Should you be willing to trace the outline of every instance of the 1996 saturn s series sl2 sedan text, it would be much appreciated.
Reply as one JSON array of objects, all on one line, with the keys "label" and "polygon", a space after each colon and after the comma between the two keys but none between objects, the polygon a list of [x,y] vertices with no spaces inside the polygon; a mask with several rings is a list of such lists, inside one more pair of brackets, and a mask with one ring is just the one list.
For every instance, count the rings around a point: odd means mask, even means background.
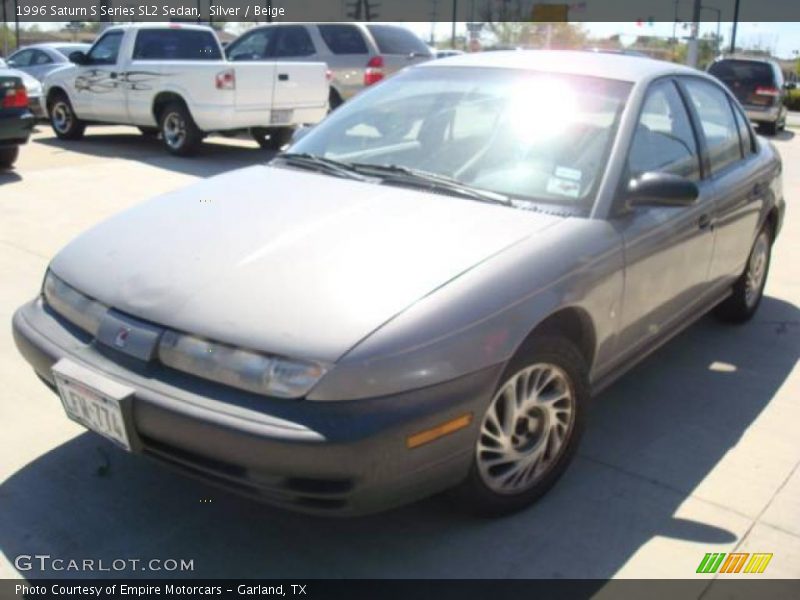
[{"label": "1996 saturn s series sl2 sedan text", "polygon": [[39,297],[20,308],[12,320],[18,348],[43,380],[59,391],[67,415],[119,444],[224,486],[286,507],[326,514],[357,514],[384,508],[450,488],[471,508],[491,515],[519,509],[542,495],[558,479],[576,452],[590,396],[709,309],[728,321],[746,321],[758,307],[784,208],[780,158],[769,142],[755,137],[736,99],[712,77],[680,66],[636,57],[564,52],[513,52],[458,56],[413,67],[344,104],[269,164],[226,174],[132,208],[89,230],[62,250],[51,262]]}]

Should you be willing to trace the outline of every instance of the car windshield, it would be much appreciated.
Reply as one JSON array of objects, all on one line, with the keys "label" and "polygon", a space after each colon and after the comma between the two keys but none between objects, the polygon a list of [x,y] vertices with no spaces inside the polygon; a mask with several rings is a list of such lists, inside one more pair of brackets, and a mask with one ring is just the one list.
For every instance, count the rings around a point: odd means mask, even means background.
[{"label": "car windshield", "polygon": [[374,165],[412,170],[438,175],[472,188],[497,193],[519,201],[557,203],[588,211],[605,166],[620,116],[631,87],[628,83],[599,78],[506,69],[441,67],[410,69],[354,98],[343,106],[291,147],[291,151],[335,160],[341,164]]}]

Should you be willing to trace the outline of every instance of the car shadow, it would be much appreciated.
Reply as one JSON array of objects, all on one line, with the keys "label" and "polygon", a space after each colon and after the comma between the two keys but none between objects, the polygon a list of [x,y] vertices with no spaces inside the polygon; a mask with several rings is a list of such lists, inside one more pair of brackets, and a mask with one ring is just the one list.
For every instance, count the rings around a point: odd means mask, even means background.
[{"label": "car shadow", "polygon": [[[155,576],[323,578],[327,577],[464,578],[610,578],[645,544],[659,536],[707,545],[735,543],[738,533],[714,523],[677,516],[680,508],[727,453],[735,446],[773,398],[797,362],[800,311],[792,304],[766,296],[755,320],[743,326],[727,326],[707,317],[675,339],[594,400],[587,434],[576,461],[559,484],[534,507],[503,519],[476,519],[453,506],[444,494],[388,513],[352,519],[326,519],[289,513],[238,497],[175,474],[142,458],[120,452],[93,434],[83,433],[32,461],[0,484],[0,546],[11,563],[17,555],[47,554],[65,558],[174,558],[194,561],[192,573],[159,573]],[[29,571],[19,567],[22,576],[95,576],[99,573]],[[104,575],[154,576],[129,569]]]},{"label": "car shadow", "polygon": [[221,136],[213,136],[206,139],[195,156],[189,157],[180,157],[169,154],[164,148],[160,140],[154,137],[145,136],[126,128],[128,131],[95,133],[89,128],[84,138],[76,141],[61,140],[54,136],[34,138],[31,142],[57,149],[102,158],[112,157],[118,159],[138,161],[157,168],[200,177],[209,177],[240,168],[268,162],[276,152],[261,149],[253,143],[242,144],[243,139],[229,138],[234,143],[225,143],[229,140]]},{"label": "car shadow", "polygon": [[0,185],[11,183],[14,183],[22,181],[22,177],[15,171],[11,170],[2,170],[0,173]]},{"label": "car shadow", "polygon": [[769,137],[770,140],[780,142],[787,142],[792,140],[796,136],[793,130],[788,129],[784,129]]}]

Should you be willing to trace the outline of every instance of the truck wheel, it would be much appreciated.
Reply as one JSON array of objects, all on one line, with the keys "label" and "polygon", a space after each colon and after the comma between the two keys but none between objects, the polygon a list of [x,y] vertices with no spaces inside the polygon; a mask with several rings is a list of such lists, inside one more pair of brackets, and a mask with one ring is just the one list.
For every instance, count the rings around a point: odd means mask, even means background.
[{"label": "truck wheel", "polygon": [[19,154],[19,146],[13,146],[11,147],[0,148],[0,169],[7,169],[11,168],[17,159]]},{"label": "truck wheel", "polygon": [[290,141],[293,133],[293,128],[251,128],[251,136],[262,148],[276,151],[279,150]]},{"label": "truck wheel", "polygon": [[466,479],[453,491],[460,503],[475,512],[489,516],[498,516],[525,508],[540,498],[557,482],[573,458],[584,428],[586,405],[590,396],[586,361],[573,343],[561,336],[542,336],[536,337],[510,361],[485,413],[479,417],[477,437],[474,448],[472,466]]},{"label": "truck wheel", "polygon": [[744,271],[734,285],[732,294],[723,302],[716,307],[714,314],[722,321],[734,323],[743,323],[750,319],[755,313],[762,298],[770,263],[772,239],[771,228],[767,224],[759,233],[754,243]]},{"label": "truck wheel", "polygon": [[82,138],[85,132],[86,124],[76,116],[67,95],[59,93],[54,96],[49,110],[51,126],[58,138],[68,140],[77,140]]},{"label": "truck wheel", "polygon": [[183,103],[177,102],[171,102],[164,107],[159,116],[160,131],[164,145],[170,153],[180,156],[190,156],[196,152],[203,138],[203,134],[195,123],[189,111]]}]

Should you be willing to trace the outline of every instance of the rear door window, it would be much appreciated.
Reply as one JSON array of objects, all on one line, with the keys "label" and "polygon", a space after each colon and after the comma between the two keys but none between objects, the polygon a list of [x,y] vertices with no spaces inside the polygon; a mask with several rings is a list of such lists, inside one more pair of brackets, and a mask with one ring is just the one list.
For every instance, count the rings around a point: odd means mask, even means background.
[{"label": "rear door window", "polygon": [[44,52],[37,50],[34,54],[31,64],[33,66],[37,66],[49,64],[53,62],[51,58]]},{"label": "rear door window", "polygon": [[686,77],[683,81],[690,99],[697,113],[706,141],[711,162],[712,173],[717,173],[741,158],[741,153],[738,129],[731,106],[724,91],[711,82]]},{"label": "rear door window", "polygon": [[282,58],[312,56],[315,52],[315,48],[306,27],[301,25],[286,25],[279,28],[272,56]]},{"label": "rear door window", "polygon": [[350,54],[368,54],[368,48],[363,36],[357,27],[352,25],[340,24],[327,24],[317,26],[323,40],[333,54],[339,55]]},{"label": "rear door window", "polygon": [[755,147],[753,135],[747,120],[742,113],[738,106],[731,102],[737,127],[739,131],[742,153],[745,158],[755,152]]},{"label": "rear door window", "polygon": [[415,34],[410,31],[398,26],[386,25],[367,25],[367,28],[374,38],[379,50],[383,54],[412,55],[431,57],[431,53],[430,49]]},{"label": "rear door window", "polygon": [[134,60],[219,60],[221,56],[219,46],[213,32],[188,29],[141,29],[137,35],[133,55]]}]

